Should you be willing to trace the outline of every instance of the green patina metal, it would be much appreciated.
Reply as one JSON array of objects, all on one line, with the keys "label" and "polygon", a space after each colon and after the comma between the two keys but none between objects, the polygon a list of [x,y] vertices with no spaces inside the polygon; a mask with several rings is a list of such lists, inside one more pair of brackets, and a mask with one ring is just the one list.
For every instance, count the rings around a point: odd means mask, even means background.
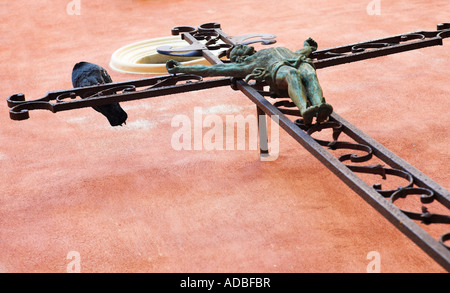
[{"label": "green patina metal", "polygon": [[230,63],[217,64],[209,66],[203,65],[184,65],[174,60],[170,60],[165,64],[169,73],[180,73],[195,74],[206,77],[217,76],[228,76],[245,79],[245,81],[255,80],[269,85],[271,90],[277,97],[289,96],[299,109],[305,124],[312,124],[313,119],[317,116],[317,122],[322,123],[326,122],[333,111],[332,106],[324,101],[323,94],[312,60],[308,56],[313,52],[317,50],[317,44],[312,38],[305,40],[303,48],[294,52],[287,48],[281,47],[263,49],[259,51],[255,51],[254,47],[245,45],[238,45],[231,50],[230,55]]}]

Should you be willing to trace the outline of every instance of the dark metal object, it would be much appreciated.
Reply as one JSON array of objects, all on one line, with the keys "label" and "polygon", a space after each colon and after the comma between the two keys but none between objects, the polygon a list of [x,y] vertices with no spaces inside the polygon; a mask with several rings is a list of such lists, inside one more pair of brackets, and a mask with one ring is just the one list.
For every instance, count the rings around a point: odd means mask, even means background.
[{"label": "dark metal object", "polygon": [[358,43],[321,50],[312,53],[311,58],[315,58],[315,65],[317,69],[352,62],[378,57],[421,48],[443,44],[443,38],[447,38],[450,37],[450,23],[438,24],[436,31],[417,31],[399,35]]},{"label": "dark metal object", "polygon": [[52,91],[47,93],[47,95],[39,99],[31,101],[25,101],[25,96],[22,94],[14,94],[7,99],[8,106],[10,107],[10,118],[13,120],[23,120],[29,118],[29,111],[39,109],[49,110],[54,113],[62,111],[86,107],[92,107],[127,101],[161,96],[222,86],[231,85],[230,78],[223,78],[205,81],[200,76],[186,75],[180,75],[175,77],[170,75],[156,77],[99,85],[77,88],[59,91]]},{"label": "dark metal object", "polygon": [[[43,109],[55,112],[86,107],[93,107],[112,103],[139,99],[214,87],[218,82],[221,86],[229,84],[228,79],[204,82],[199,76],[185,75],[169,75],[130,81],[112,83],[103,85],[48,92],[46,96],[35,100],[26,101],[23,94],[15,94],[7,98],[7,103],[10,108],[10,117],[14,120],[29,119],[29,110]],[[395,53],[435,45],[442,45],[442,39],[450,36],[450,23],[439,24],[436,31],[426,32],[422,31],[409,33],[396,36],[317,51],[313,53],[311,57],[316,68],[321,68]],[[224,57],[236,44],[248,44],[258,42],[265,44],[275,44],[275,35],[269,34],[249,34],[231,37],[222,31],[219,23],[206,23],[197,28],[189,26],[174,27],[171,34],[182,34],[182,38],[189,42],[192,46],[176,49],[166,48],[160,49],[162,53],[177,55],[183,52],[195,51],[197,55],[201,53],[213,65],[217,61],[223,62],[219,58]],[[176,84],[184,80],[198,81],[182,86]],[[217,56],[210,51],[218,49],[224,50]],[[137,87],[150,87],[139,91]],[[199,42],[199,40],[207,40],[206,44]],[[272,93],[261,93],[266,96]],[[82,98],[82,101],[75,98]],[[67,101],[68,97],[72,101]]]},{"label": "dark metal object", "polygon": [[[433,31],[418,31],[357,43],[314,51],[310,56],[317,70],[318,69],[387,55],[443,44],[443,39],[450,37],[450,23],[442,23],[437,26],[437,30]],[[184,52],[185,56],[193,56],[191,54],[195,54],[195,56],[200,56],[207,51],[225,48],[231,48],[239,44],[248,44],[256,42],[260,42],[264,44],[269,44],[274,43],[274,35],[263,34],[245,35],[235,37],[231,37],[225,34],[220,28],[220,24],[216,23],[209,23],[197,27],[177,27],[172,29],[172,34],[177,35],[182,32],[184,40],[189,33],[190,41],[186,39],[192,45],[182,48],[172,49],[168,47],[161,47],[157,49],[159,53],[177,56],[180,52]],[[207,46],[197,42],[193,43],[193,39],[198,40],[208,40]],[[250,42],[244,42],[245,39],[260,37],[261,39]],[[220,39],[224,44],[218,45]],[[226,54],[219,54],[220,58]]]},{"label": "dark metal object", "polygon": [[[343,158],[337,159],[331,153],[321,146],[321,141],[317,141],[307,133],[308,129],[299,121],[293,122],[283,114],[281,110],[272,104],[257,91],[241,81],[237,81],[237,88],[242,91],[268,116],[279,115],[279,125],[290,135],[303,146],[336,175],[400,230],[417,244],[437,262],[450,272],[450,251],[443,243],[449,236],[442,235],[440,242],[437,241],[418,225],[406,214],[384,197],[394,194],[394,190],[382,191],[379,185],[371,186],[361,179],[355,172],[360,172],[376,174],[383,176],[387,174],[396,175],[408,179],[408,183],[404,188],[409,188],[414,184],[425,187],[428,192],[432,192],[437,200],[449,209],[450,193],[397,156],[386,150],[382,146],[336,114],[332,114],[328,127],[335,127],[334,121],[339,123],[340,130],[357,141],[365,142],[359,148],[368,150],[368,160],[374,153],[380,158],[385,158],[384,162],[391,166],[389,162],[396,167],[388,168],[380,166],[364,166],[346,165],[341,162],[353,158],[355,162],[362,158],[355,155],[348,155]],[[331,148],[338,146],[337,140],[332,140],[327,145]],[[358,149],[359,147],[348,147],[352,149]]]},{"label": "dark metal object", "polygon": [[[257,114],[278,115],[279,125],[290,135],[336,175],[448,271],[450,271],[450,248],[444,243],[450,239],[450,233],[443,234],[437,241],[414,221],[421,221],[427,224],[438,223],[449,223],[449,216],[431,213],[425,208],[419,213],[402,210],[394,204],[398,198],[421,194],[421,204],[438,203],[450,210],[450,196],[449,192],[335,113],[330,116],[330,121],[321,125],[305,126],[300,118],[293,121],[286,116],[300,116],[298,109],[291,109],[293,104],[288,100],[269,101],[263,96],[273,96],[272,93],[262,91],[262,85],[251,86],[242,80],[225,78],[205,81],[198,76],[186,75],[168,75],[159,77],[51,92],[44,97],[34,101],[26,101],[22,94],[11,95],[7,100],[12,120],[20,120],[29,118],[28,110],[45,109],[54,112],[159,96],[215,87],[229,85],[234,89],[242,91],[257,107]],[[417,32],[366,42],[323,50],[315,52],[314,61],[316,69],[435,45],[441,45],[443,38],[450,37],[450,24],[440,24],[437,31],[429,32]],[[217,23],[209,23],[196,28],[190,27],[177,27],[171,31],[176,34],[182,33],[183,38],[191,45],[182,51],[166,48],[166,53],[177,54],[191,50],[203,56],[212,64],[221,63],[229,50],[249,36],[234,38],[225,34]],[[359,177],[358,173],[376,174],[386,178],[390,176],[398,176],[405,179],[405,185],[395,190],[383,190],[379,184],[371,186]],[[336,158],[328,149],[345,149],[363,151],[364,155],[347,154]],[[327,141],[314,139],[314,132],[332,129],[332,139]],[[388,167],[377,165],[361,165],[375,156],[384,162]],[[338,141],[342,132],[356,142]],[[260,141],[261,153],[267,154],[267,141]],[[210,51],[215,48],[223,51],[218,57]],[[258,41],[273,43],[273,37]],[[261,122],[260,127],[264,130],[265,124]],[[206,45],[200,42],[206,40]]]},{"label": "dark metal object", "polygon": [[[295,123],[285,116],[279,108],[269,102],[262,94],[267,94],[254,88],[243,81],[234,79],[233,88],[241,91],[253,102],[258,106],[257,115],[263,112],[270,117],[274,115],[278,116],[280,126],[318,159],[336,175],[404,233],[447,270],[450,271],[450,252],[444,242],[449,236],[444,235],[437,241],[413,221],[418,216],[412,216],[396,207],[393,202],[394,195],[400,196],[401,192],[396,190],[382,190],[380,185],[370,186],[354,173],[359,172],[378,174],[385,178],[387,174],[403,177],[408,180],[408,184],[398,190],[406,188],[406,192],[411,193],[418,191],[412,187],[415,183],[431,194],[435,194],[438,201],[450,210],[450,193],[418,171],[413,167],[369,137],[335,113],[331,114],[330,122],[326,125],[309,126],[302,124],[302,120],[298,119]],[[368,51],[359,53],[358,57],[348,56],[342,56],[338,59],[330,58],[328,66],[391,54],[397,52],[410,50],[414,47],[418,48],[432,45],[429,40],[421,40],[422,44],[406,45],[393,44],[389,46],[390,50],[377,49],[376,53]],[[343,148],[362,150],[367,152],[367,156],[348,155],[342,156],[338,159],[320,145],[326,145],[332,149]],[[368,166],[346,165],[341,162],[350,160],[355,163],[364,162],[371,159],[373,154],[393,168],[385,168],[381,166]],[[327,127],[333,128],[333,140],[328,142],[316,140],[310,135]],[[438,222],[447,223],[447,215],[429,215],[424,211],[419,217],[422,221],[425,217],[427,223]],[[203,56],[213,64],[219,64],[223,61],[208,50],[203,50]],[[338,137],[343,132],[359,143],[357,144],[338,142]],[[192,45],[198,44],[197,37],[185,32],[184,39]],[[225,43],[235,46],[232,40],[222,33],[220,28],[216,28],[217,33]],[[438,33],[437,39],[450,36],[450,29]],[[291,101],[285,101],[279,104],[286,106],[295,106]],[[291,115],[300,116],[300,112],[297,109],[287,113]],[[391,202],[385,199],[391,195]],[[396,37],[384,39],[396,40]],[[445,26],[441,26],[449,29],[449,25]],[[438,42],[433,44],[443,44]],[[322,67],[327,63],[322,63]],[[429,201],[432,196],[428,196]]]}]

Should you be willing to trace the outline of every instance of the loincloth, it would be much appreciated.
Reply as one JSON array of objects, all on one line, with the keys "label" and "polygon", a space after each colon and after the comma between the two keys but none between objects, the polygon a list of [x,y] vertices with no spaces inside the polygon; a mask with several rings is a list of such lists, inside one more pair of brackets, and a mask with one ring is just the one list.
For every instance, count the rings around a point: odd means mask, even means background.
[{"label": "loincloth", "polygon": [[255,80],[258,82],[264,83],[270,86],[270,91],[274,93],[277,97],[287,96],[287,91],[279,88],[276,83],[276,77],[279,70],[282,66],[288,66],[293,68],[298,69],[302,63],[309,63],[314,69],[314,65],[311,59],[302,55],[295,59],[289,59],[278,61],[272,62],[267,68],[261,67],[256,68],[249,74],[245,77],[245,81]]}]

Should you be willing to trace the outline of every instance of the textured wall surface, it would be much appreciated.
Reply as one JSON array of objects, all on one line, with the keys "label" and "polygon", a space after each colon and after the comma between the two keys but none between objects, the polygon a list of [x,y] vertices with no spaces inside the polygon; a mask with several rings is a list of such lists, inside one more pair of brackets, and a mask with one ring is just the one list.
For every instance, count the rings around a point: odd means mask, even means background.
[{"label": "textured wall surface", "polygon": [[[313,37],[321,49],[419,30],[434,30],[439,22],[449,22],[450,2],[446,0],[426,1],[380,1],[380,15],[369,15],[366,8],[370,1],[351,0],[345,1],[267,1],[186,1],[170,0],[81,1],[80,15],[67,14],[68,0],[55,1],[0,1],[0,85],[0,268],[1,272],[66,272],[70,260],[66,258],[71,250],[80,253],[81,272],[366,272],[369,251],[378,251],[381,257],[381,272],[444,272],[440,266],[284,132],[280,130],[280,156],[273,162],[261,162],[257,151],[251,150],[174,150],[170,142],[176,129],[170,125],[173,117],[180,114],[193,118],[195,107],[201,107],[205,113],[213,113],[225,119],[226,115],[255,115],[255,107],[244,95],[227,87],[122,103],[129,116],[127,126],[112,128],[103,116],[89,108],[53,114],[47,111],[32,111],[30,120],[10,121],[5,99],[11,94],[22,92],[29,99],[36,99],[51,90],[71,88],[71,71],[75,62],[89,61],[107,68],[114,81],[143,78],[139,75],[119,73],[108,68],[110,57],[115,50],[132,42],[169,35],[172,27],[180,25],[196,25],[213,21],[221,23],[224,31],[230,35],[253,33],[272,33],[277,35],[277,45],[297,50],[306,38]],[[336,112],[446,188],[450,188],[449,159],[449,95],[450,41],[443,45],[320,70],[318,74],[325,96]],[[429,232],[440,236],[442,226]]]}]

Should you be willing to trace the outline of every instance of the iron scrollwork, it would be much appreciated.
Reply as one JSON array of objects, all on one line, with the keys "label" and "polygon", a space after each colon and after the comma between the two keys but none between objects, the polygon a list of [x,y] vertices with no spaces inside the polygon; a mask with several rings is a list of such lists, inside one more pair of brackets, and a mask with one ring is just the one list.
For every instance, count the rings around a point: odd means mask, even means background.
[{"label": "iron scrollwork", "polygon": [[419,31],[363,42],[315,51],[311,54],[310,58],[314,60],[314,63],[317,69],[377,57],[405,51],[443,44],[443,39],[450,37],[450,23],[442,23],[437,26],[437,30],[433,31]]},{"label": "iron scrollwork", "polygon": [[[339,140],[341,134],[346,132],[344,125],[331,117],[330,121],[323,124],[305,125],[302,118],[296,119],[295,124],[309,135],[313,137],[315,133],[328,129],[332,129],[331,140],[315,139],[321,146],[326,147],[332,151],[339,149],[345,149],[351,151],[356,150],[361,151],[366,154],[360,155],[351,153],[340,155],[337,159],[345,164],[352,171],[356,173],[363,173],[381,176],[383,180],[387,180],[388,175],[403,178],[406,184],[395,189],[383,190],[380,183],[373,184],[373,188],[380,194],[392,203],[396,202],[399,198],[410,198],[409,195],[419,195],[422,206],[422,212],[413,212],[399,208],[399,210],[413,220],[417,220],[427,225],[440,223],[441,224],[450,224],[450,215],[430,213],[428,208],[423,204],[429,204],[436,201],[447,209],[450,208],[446,202],[442,202],[437,199],[432,189],[425,187],[421,187],[415,186],[414,176],[407,171],[397,168],[391,168],[383,166],[379,164],[365,165],[357,165],[360,163],[368,162],[375,156],[372,147],[367,144]],[[283,113],[293,116],[301,116],[297,109],[290,109],[296,106],[289,100],[277,98],[273,104]],[[439,238],[440,243],[450,250],[450,246],[444,243],[450,239],[450,232],[441,235]],[[346,162],[357,163],[357,164],[350,164]]]},{"label": "iron scrollwork", "polygon": [[[28,110],[45,109],[53,112],[153,97],[222,86],[230,86],[235,90],[239,90],[255,103],[259,112],[269,115],[279,115],[279,125],[340,178],[388,219],[438,262],[450,272],[450,247],[446,244],[450,239],[450,233],[441,234],[439,242],[412,221],[420,221],[427,225],[439,223],[450,224],[450,216],[442,214],[431,213],[425,205],[434,202],[450,210],[450,195],[447,191],[404,161],[350,124],[335,113],[331,113],[329,121],[318,125],[306,125],[300,118],[292,122],[286,115],[301,117],[300,112],[291,101],[270,91],[263,91],[265,84],[248,84],[241,79],[225,78],[210,80],[203,80],[198,76],[177,74],[109,84],[52,92],[37,100],[26,101],[23,94],[12,95],[7,100],[10,111],[10,117],[14,120],[28,119]],[[443,23],[437,26],[437,31],[425,32],[416,32],[370,41],[316,51],[310,57],[316,69],[437,45],[442,45],[442,39],[450,37],[450,23]],[[249,44],[256,41],[265,44],[274,43],[274,35],[259,34],[230,37],[223,32],[218,23],[207,23],[198,27],[180,26],[172,29],[172,34],[180,34],[190,45],[183,48],[159,48],[161,53],[172,55],[202,56],[213,64],[230,62],[225,58],[231,49],[238,44]],[[373,174],[386,179],[394,176],[407,180],[404,185],[395,189],[383,189],[380,183],[371,186],[359,181],[355,173]],[[394,204],[401,198],[410,199],[412,195],[420,195],[422,207],[421,212],[415,212],[399,208]],[[332,138],[328,140],[314,138],[316,133],[331,128]],[[348,150],[348,154],[341,155],[336,159],[331,153],[335,150]],[[386,163],[387,167],[379,164],[369,164],[374,157]],[[340,140],[345,133],[353,142]],[[277,99],[272,103],[264,98],[266,95]],[[210,52],[219,49],[218,57]],[[329,148],[330,152],[324,151],[320,146]],[[363,154],[353,154],[354,150]]]},{"label": "iron scrollwork", "polygon": [[10,108],[10,118],[13,120],[20,120],[29,119],[29,110],[48,110],[54,113],[61,111],[85,107],[89,107],[109,104],[113,102],[119,102],[160,96],[188,91],[221,86],[229,85],[230,81],[226,78],[204,81],[202,77],[194,75],[167,75],[150,78],[82,87],[65,90],[48,92],[45,96],[35,100],[25,101],[25,95],[21,93],[12,95],[7,98],[7,103]]}]

